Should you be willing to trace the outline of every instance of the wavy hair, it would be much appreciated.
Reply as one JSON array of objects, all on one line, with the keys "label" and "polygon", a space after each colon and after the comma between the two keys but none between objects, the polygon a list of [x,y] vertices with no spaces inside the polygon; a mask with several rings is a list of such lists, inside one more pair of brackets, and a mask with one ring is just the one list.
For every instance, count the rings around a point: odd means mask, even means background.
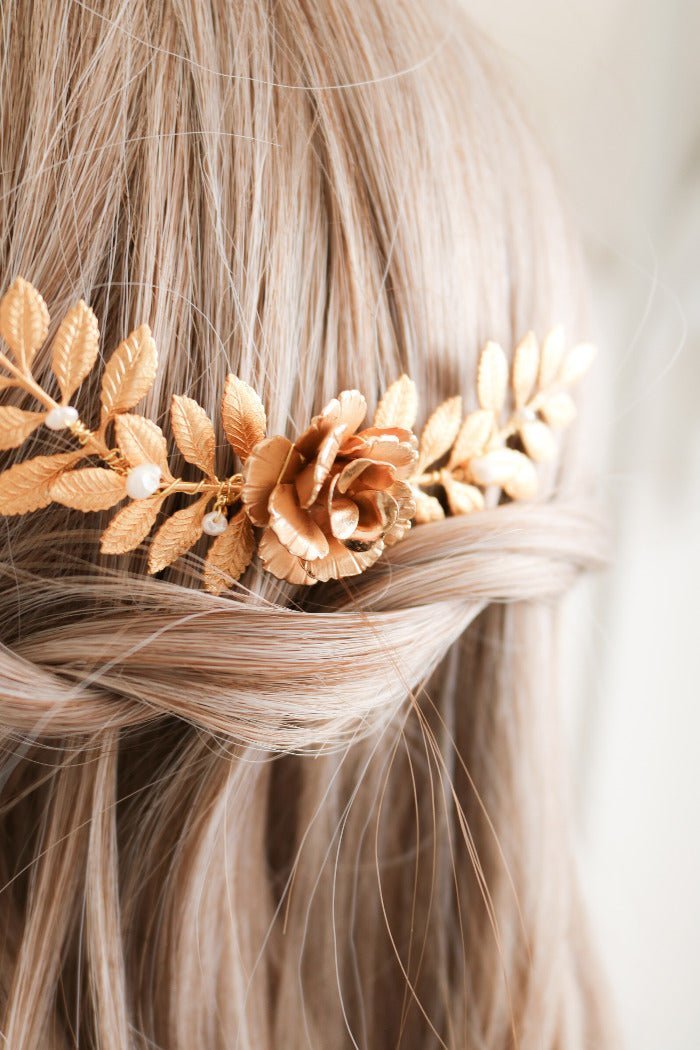
[{"label": "wavy hair", "polygon": [[[55,506],[31,518],[3,519],[0,540],[0,711],[3,743],[0,824],[0,1029],[10,1050],[190,1050],[357,1049],[602,1050],[613,1043],[574,875],[558,712],[557,599],[580,571],[601,564],[600,532],[584,501],[589,482],[579,426],[574,427],[536,505],[501,507],[419,528],[364,578],[303,591],[251,568],[229,598],[199,591],[197,552],[156,580],[145,576],[145,548],[118,560],[97,555],[100,521]],[[549,172],[489,49],[452,5],[403,0],[9,0],[0,14],[0,271],[3,287],[19,272],[41,289],[55,318],[80,296],[94,305],[108,349],[141,320],[153,328],[163,366],[146,411],[163,422],[173,392],[189,394],[213,411],[227,372],[234,371],[264,395],[272,432],[293,433],[340,388],[358,386],[372,401],[403,370],[415,377],[427,406],[457,392],[474,405],[476,357],[486,337],[510,347],[527,331],[565,322],[573,338],[586,333],[579,258]],[[77,405],[87,413],[96,393],[88,382]]]}]

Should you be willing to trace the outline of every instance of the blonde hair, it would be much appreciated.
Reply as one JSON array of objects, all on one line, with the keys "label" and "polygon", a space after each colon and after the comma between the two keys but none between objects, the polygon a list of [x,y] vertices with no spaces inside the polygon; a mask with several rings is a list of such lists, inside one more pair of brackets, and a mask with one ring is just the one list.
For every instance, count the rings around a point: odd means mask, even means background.
[{"label": "blonde hair", "polygon": [[[192,555],[159,580],[146,577],[144,549],[119,561],[96,554],[100,522],[61,508],[2,522],[0,692],[4,744],[0,820],[0,1007],[5,1045],[13,1050],[191,1048],[507,1048],[546,1050],[613,1046],[574,879],[557,710],[556,597],[603,556],[596,522],[586,510],[580,431],[575,427],[537,505],[505,506],[419,528],[360,580],[301,592],[251,568],[230,598],[213,598],[196,587],[200,560]],[[40,0],[3,7],[0,73],[4,114],[0,146],[0,239],[3,285],[20,272],[41,289],[56,319],[79,295],[94,305],[107,349],[143,319],[153,328],[163,366],[145,411],[163,423],[172,392],[188,393],[213,412],[227,371],[234,371],[264,394],[272,433],[294,432],[337,390],[358,385],[370,400],[403,370],[417,379],[426,407],[457,391],[473,406],[475,359],[487,336],[509,347],[526,331],[564,322],[572,336],[585,334],[578,256],[548,171],[489,51],[453,8],[411,0],[279,0],[275,3],[177,0]],[[89,383],[77,407],[96,403]]]}]

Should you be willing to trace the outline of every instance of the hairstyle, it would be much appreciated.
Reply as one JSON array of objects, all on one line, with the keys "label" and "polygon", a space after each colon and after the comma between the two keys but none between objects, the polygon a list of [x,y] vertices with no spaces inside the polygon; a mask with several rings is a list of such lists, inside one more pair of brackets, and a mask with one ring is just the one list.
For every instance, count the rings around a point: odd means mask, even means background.
[{"label": "hairstyle", "polygon": [[[122,559],[98,558],[96,540],[104,520],[55,506],[29,518],[3,519],[0,543],[0,696],[3,745],[0,821],[0,1028],[11,1050],[239,1048],[551,1050],[613,1045],[575,879],[559,718],[557,599],[582,569],[600,564],[602,541],[584,500],[589,484],[578,424],[544,481],[544,499],[421,526],[360,579],[301,590],[252,568],[227,598],[199,591],[197,552],[154,580],[144,575],[145,547]],[[3,288],[20,272],[39,287],[56,319],[81,295],[97,310],[107,352],[135,324],[148,320],[159,349],[161,369],[145,410],[164,424],[172,392],[187,393],[213,412],[227,372],[234,371],[263,394],[272,433],[293,433],[339,389],[358,386],[372,402],[404,370],[419,383],[424,408],[458,392],[473,406],[477,355],[487,337],[510,347],[528,330],[563,322],[573,337],[586,333],[579,258],[549,172],[490,52],[455,7],[416,0],[131,0],[10,0],[1,14],[0,255]],[[81,411],[96,402],[93,379],[76,402]],[[42,430],[35,450],[62,447]]]}]

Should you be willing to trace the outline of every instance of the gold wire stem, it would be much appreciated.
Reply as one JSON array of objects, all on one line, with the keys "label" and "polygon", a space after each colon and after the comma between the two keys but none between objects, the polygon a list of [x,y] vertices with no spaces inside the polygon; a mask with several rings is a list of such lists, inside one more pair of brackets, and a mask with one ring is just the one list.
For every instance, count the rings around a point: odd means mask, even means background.
[{"label": "gold wire stem", "polygon": [[99,433],[90,430],[82,420],[78,419],[70,425],[69,430],[79,443],[85,448],[92,446],[96,454],[110,467],[118,473],[123,474],[128,473],[129,465],[118,449],[110,449]]}]

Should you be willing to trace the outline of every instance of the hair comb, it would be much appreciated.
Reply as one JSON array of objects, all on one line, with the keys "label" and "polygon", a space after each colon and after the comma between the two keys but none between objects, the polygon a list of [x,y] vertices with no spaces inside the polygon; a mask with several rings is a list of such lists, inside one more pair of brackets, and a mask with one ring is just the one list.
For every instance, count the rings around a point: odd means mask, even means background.
[{"label": "hair comb", "polygon": [[[226,377],[221,406],[221,421],[230,449],[218,449],[214,424],[198,402],[182,394],[171,398],[171,431],[181,459],[194,468],[192,480],[173,472],[165,434],[155,422],[132,411],[151,390],[157,371],[157,350],[148,325],[137,327],[108,358],[101,378],[99,420],[94,429],[81,419],[70,399],[97,364],[100,346],[97,317],[83,300],[71,308],[59,326],[51,347],[52,393],[39,384],[32,371],[35,355],[47,338],[50,319],[44,299],[30,283],[18,277],[0,301],[0,334],[8,349],[0,354],[0,392],[21,391],[35,399],[39,408],[30,411],[10,403],[0,407],[0,451],[19,447],[40,427],[68,433],[74,448],[28,459],[0,473],[0,515],[17,515],[39,510],[53,502],[87,513],[119,507],[101,536],[101,551],[116,556],[137,548],[161,521],[150,542],[147,571],[157,574],[193,548],[203,536],[211,538],[204,561],[203,584],[213,594],[223,593],[243,573],[257,553],[263,568],[282,580],[305,585],[361,574],[378,560],[386,548],[400,541],[412,526],[483,509],[485,489],[496,486],[511,500],[533,499],[538,487],[537,463],[557,456],[556,431],[571,423],[577,411],[568,389],[586,373],[596,352],[590,342],[567,349],[561,327],[550,332],[540,345],[531,332],[514,349],[512,369],[501,346],[489,341],[478,359],[477,408],[463,417],[462,398],[454,395],[434,409],[418,438],[412,431],[418,414],[417,388],[406,374],[398,378],[381,398],[371,425],[366,425],[367,403],[360,391],[347,389],[331,400],[295,441],[283,435],[267,435],[265,408],[257,393],[235,374]],[[229,474],[232,452],[241,469]],[[170,510],[175,495],[188,504]],[[512,410],[506,414],[509,386],[512,390]]]}]

